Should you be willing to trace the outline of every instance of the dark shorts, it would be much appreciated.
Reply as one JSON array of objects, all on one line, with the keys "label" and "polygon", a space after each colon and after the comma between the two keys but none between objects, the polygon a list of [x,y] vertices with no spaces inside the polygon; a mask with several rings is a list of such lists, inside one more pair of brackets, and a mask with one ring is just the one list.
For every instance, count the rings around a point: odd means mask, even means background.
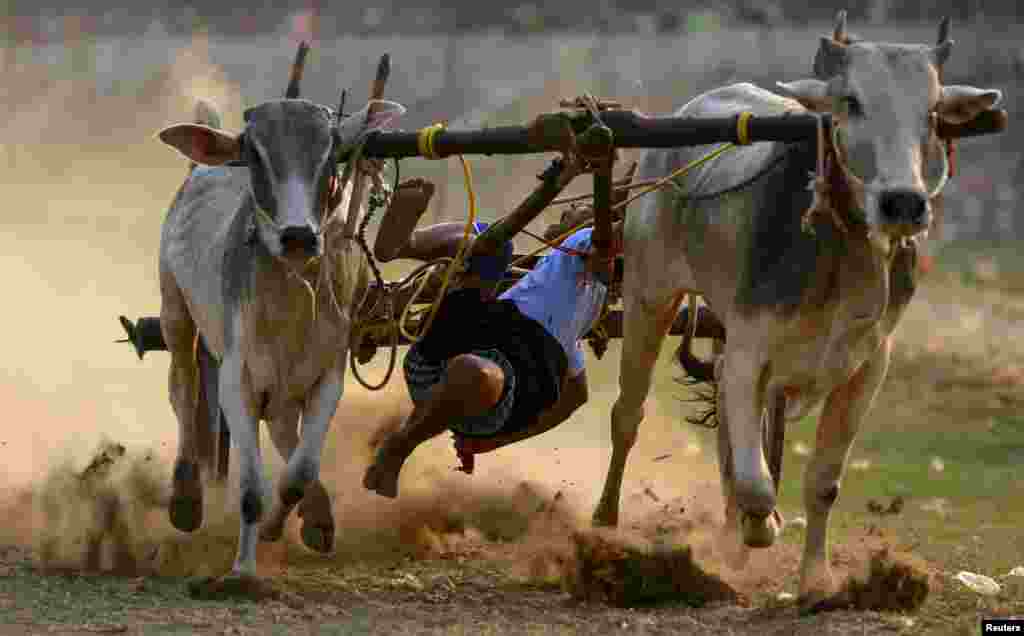
[{"label": "dark shorts", "polygon": [[500,400],[487,414],[453,423],[451,429],[465,436],[486,437],[520,431],[530,425],[540,413],[552,406],[558,399],[561,382],[567,370],[567,359],[561,345],[538,323],[522,314],[512,301],[483,301],[476,289],[464,289],[449,293],[439,307],[430,330],[420,341],[411,346],[406,356],[403,368],[411,396],[417,404],[427,399],[430,390],[442,380],[449,360],[461,354],[474,354],[495,362],[504,370],[505,384]]}]

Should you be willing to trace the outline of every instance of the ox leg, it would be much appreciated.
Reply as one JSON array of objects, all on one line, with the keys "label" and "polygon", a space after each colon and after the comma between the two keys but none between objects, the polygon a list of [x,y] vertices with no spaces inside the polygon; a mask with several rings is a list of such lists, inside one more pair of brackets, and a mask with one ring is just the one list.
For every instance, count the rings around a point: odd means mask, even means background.
[{"label": "ox leg", "polygon": [[256,577],[256,554],[258,526],[263,517],[264,495],[266,490],[261,457],[259,434],[259,419],[253,412],[247,398],[251,391],[240,357],[234,354],[225,357],[220,370],[219,398],[238,452],[240,480],[240,507],[241,515],[238,551],[233,569],[234,574],[246,577]]},{"label": "ox leg", "polygon": [[[731,471],[731,492],[727,491],[727,499],[735,500],[744,544],[749,547],[764,548],[772,545],[780,530],[779,518],[775,513],[775,486],[764,456],[763,445],[764,390],[763,377],[765,366],[757,350],[734,346],[730,329],[730,339],[726,344],[720,383],[721,397],[720,404],[725,424],[722,434],[728,437],[728,467]],[[724,463],[720,453],[720,463]]]},{"label": "ox leg", "polygon": [[827,540],[829,514],[839,494],[839,489],[849,452],[861,422],[877,395],[886,375],[889,364],[891,337],[885,340],[877,352],[865,362],[849,381],[833,390],[827,400],[818,425],[814,455],[806,468],[804,498],[808,523],[800,576],[800,609],[805,612],[817,610],[833,591]]},{"label": "ox leg", "polygon": [[169,517],[173,526],[182,532],[192,532],[201,526],[203,515],[203,490],[197,444],[198,409],[197,404],[199,378],[194,353],[197,331],[182,294],[170,275],[162,271],[161,276],[162,304],[160,322],[164,339],[171,354],[171,363],[169,373],[169,390],[170,400],[179,424],[178,450],[173,470],[171,496],[168,509]]},{"label": "ox leg", "polygon": [[[333,547],[334,525],[329,498],[319,481],[322,452],[331,423],[343,394],[343,370],[333,368],[323,375],[309,395],[303,409],[302,422],[302,434],[297,447],[291,455],[279,486],[279,499],[274,513],[286,518],[299,502],[303,502],[302,512],[304,521],[301,532],[302,539],[307,548],[323,553],[329,552]],[[342,365],[347,356],[341,356]]]},{"label": "ox leg", "polygon": [[[302,533],[304,537],[317,533],[324,538],[323,544],[333,545],[334,523],[329,496],[321,481],[317,479],[310,483],[302,497],[298,512],[303,521]],[[299,444],[298,424],[300,408],[297,404],[294,410],[277,419],[268,426],[272,441],[284,460],[288,462],[292,457]],[[260,538],[264,541],[276,541],[281,538],[290,508],[283,505],[286,495],[282,490],[268,518],[261,527]]]},{"label": "ox leg", "polygon": [[648,304],[630,293],[624,299],[623,347],[620,368],[620,394],[613,406],[611,420],[612,454],[601,498],[593,515],[593,524],[599,526],[617,526],[622,482],[628,456],[635,443],[639,425],[644,416],[644,405],[650,390],[653,373],[663,342],[677,314],[684,295],[675,293],[660,301]]}]

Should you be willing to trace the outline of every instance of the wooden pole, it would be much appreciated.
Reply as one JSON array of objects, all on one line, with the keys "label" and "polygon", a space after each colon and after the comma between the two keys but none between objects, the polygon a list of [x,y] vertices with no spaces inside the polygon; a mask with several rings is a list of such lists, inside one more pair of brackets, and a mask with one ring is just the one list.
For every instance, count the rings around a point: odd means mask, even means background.
[{"label": "wooden pole", "polygon": [[[727,142],[737,143],[737,117],[702,118],[688,117],[648,117],[635,111],[613,110],[602,113],[602,121],[613,132],[616,148],[671,148]],[[496,127],[478,130],[442,130],[434,138],[434,150],[440,156],[483,154],[533,154],[562,151],[562,139],[537,136],[532,125]],[[817,114],[791,113],[783,115],[750,117],[748,127],[751,142],[772,141],[795,143],[813,139],[817,133]],[[418,132],[394,131],[376,131],[367,141],[364,155],[375,158],[419,157]],[[941,138],[961,138],[1004,132],[1008,125],[1008,113],[1000,108],[981,112],[973,121],[958,125],[939,123],[938,133]],[[590,124],[590,117],[571,117],[575,131],[581,134]],[[823,118],[827,127],[831,122],[827,115]]]}]

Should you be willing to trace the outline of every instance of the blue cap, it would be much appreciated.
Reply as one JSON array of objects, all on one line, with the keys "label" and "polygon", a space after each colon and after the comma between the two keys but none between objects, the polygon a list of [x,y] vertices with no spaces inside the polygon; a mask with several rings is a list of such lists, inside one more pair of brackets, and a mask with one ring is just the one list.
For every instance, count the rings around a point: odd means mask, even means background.
[{"label": "blue cap", "polygon": [[[484,281],[495,282],[502,280],[513,258],[514,250],[512,241],[506,241],[502,247],[501,253],[495,254],[477,254],[467,259],[467,272],[477,275]],[[481,234],[489,227],[489,223],[477,222],[474,227],[477,235]]]}]

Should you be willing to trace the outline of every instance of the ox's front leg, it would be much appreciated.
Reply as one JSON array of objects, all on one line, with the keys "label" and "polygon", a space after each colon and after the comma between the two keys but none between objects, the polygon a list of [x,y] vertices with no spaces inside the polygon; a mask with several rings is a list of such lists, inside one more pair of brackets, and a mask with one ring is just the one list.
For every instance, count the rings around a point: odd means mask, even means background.
[{"label": "ox's front leg", "polygon": [[[756,346],[745,347],[729,339],[722,362],[720,408],[723,415],[719,455],[720,463],[730,462],[722,470],[724,478],[728,473],[732,478],[724,486],[728,509],[735,501],[744,544],[749,547],[762,548],[771,546],[781,529],[778,515],[774,514],[776,505],[775,486],[764,457],[762,424],[763,420],[765,387],[765,360]],[[728,449],[722,449],[722,434],[728,439]]]},{"label": "ox's front leg", "polygon": [[259,433],[259,415],[254,412],[255,401],[252,397],[252,387],[241,357],[236,351],[226,355],[221,367],[219,393],[220,402],[239,455],[241,520],[238,551],[233,570],[234,574],[246,577],[256,577],[256,551],[258,535],[258,525],[264,515],[264,495],[266,490],[261,457]]},{"label": "ox's front leg", "polygon": [[650,304],[629,291],[640,286],[634,285],[627,288],[624,305],[623,347],[620,368],[620,395],[612,407],[611,426],[613,450],[601,498],[593,516],[593,524],[600,526],[616,526],[618,522],[621,489],[628,455],[635,443],[638,429],[644,415],[644,405],[650,390],[653,372],[664,340],[677,314],[684,295],[679,292]]},{"label": "ox's front leg", "polygon": [[[329,552],[333,548],[334,524],[329,499],[319,480],[323,447],[344,388],[342,370],[336,366],[326,372],[316,384],[307,399],[302,418],[302,435],[297,448],[291,455],[279,485],[279,500],[274,513],[274,517],[286,518],[293,508],[302,501],[303,523],[301,533],[303,542],[309,549],[324,553]],[[342,355],[340,364],[344,364],[346,356]]]},{"label": "ox's front leg", "polygon": [[889,363],[891,344],[891,335],[846,383],[835,388],[828,398],[819,421],[814,454],[806,469],[804,498],[808,521],[805,545],[801,566],[800,589],[800,607],[803,612],[816,611],[832,592],[832,580],[829,562],[827,536],[830,511],[836,500],[849,452],[861,422],[877,395],[886,375]]}]

